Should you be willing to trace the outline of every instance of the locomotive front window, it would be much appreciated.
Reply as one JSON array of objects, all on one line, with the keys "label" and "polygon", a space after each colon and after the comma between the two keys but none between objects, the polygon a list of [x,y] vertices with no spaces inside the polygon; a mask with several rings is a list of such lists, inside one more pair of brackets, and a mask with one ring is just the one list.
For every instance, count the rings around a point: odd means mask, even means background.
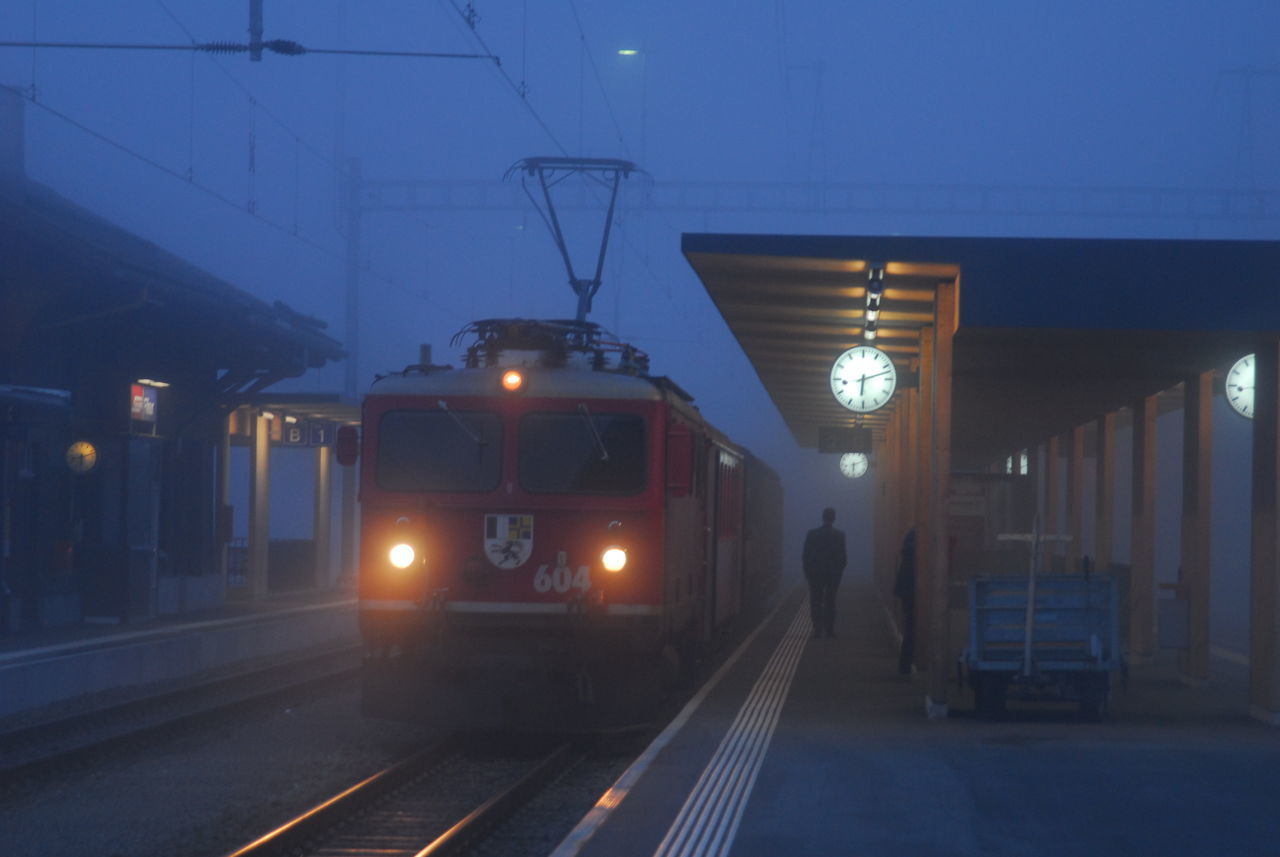
[{"label": "locomotive front window", "polygon": [[531,413],[521,419],[519,443],[519,473],[521,486],[529,492],[584,494],[636,494],[644,489],[646,474],[645,424],[643,417],[635,414],[591,413],[584,405],[578,413]]},{"label": "locomotive front window", "polygon": [[388,411],[379,421],[376,466],[376,478],[380,488],[395,491],[436,492],[481,492],[495,490],[501,478],[502,424],[498,414],[487,412],[455,411],[443,408],[435,411],[413,410]]}]

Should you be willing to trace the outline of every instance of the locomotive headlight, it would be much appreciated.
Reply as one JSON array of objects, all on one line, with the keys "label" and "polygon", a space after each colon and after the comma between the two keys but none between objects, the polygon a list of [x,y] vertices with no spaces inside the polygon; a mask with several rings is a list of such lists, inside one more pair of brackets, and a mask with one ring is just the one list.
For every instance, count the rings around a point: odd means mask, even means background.
[{"label": "locomotive headlight", "polygon": [[404,569],[408,567],[414,562],[416,555],[414,548],[410,544],[400,543],[391,548],[389,552],[389,559],[392,565],[397,568]]},{"label": "locomotive headlight", "polygon": [[610,546],[604,550],[601,556],[601,562],[604,569],[610,572],[617,572],[622,570],[626,566],[627,560],[627,553],[624,548],[617,546]]},{"label": "locomotive headlight", "polygon": [[501,381],[503,388],[509,392],[516,392],[522,387],[524,380],[522,373],[516,370],[509,370],[503,373]]}]

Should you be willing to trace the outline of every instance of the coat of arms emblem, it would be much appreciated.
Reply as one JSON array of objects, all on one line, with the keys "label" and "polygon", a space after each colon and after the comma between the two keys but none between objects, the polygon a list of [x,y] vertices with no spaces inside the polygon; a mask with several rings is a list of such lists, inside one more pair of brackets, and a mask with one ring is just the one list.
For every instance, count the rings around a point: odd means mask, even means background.
[{"label": "coat of arms emblem", "polygon": [[517,569],[527,561],[531,553],[533,542],[533,515],[489,514],[485,516],[484,548],[485,554],[491,564],[500,568]]}]

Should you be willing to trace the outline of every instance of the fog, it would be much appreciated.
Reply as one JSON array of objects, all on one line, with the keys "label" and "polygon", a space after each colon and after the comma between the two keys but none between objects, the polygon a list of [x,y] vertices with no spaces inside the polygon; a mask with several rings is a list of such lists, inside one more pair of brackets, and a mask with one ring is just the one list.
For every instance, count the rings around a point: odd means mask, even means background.
[{"label": "fog", "polygon": [[[490,184],[495,205],[485,209],[374,210],[399,200],[392,186],[368,185],[361,227],[359,382],[416,360],[419,343],[433,344],[437,362],[457,362],[449,338],[469,320],[495,316],[572,317],[576,304],[551,236],[532,205],[501,179],[524,156],[563,155],[632,159],[645,171],[626,182],[592,319],[650,353],[654,372],[676,378],[712,421],[772,462],[787,478],[790,531],[816,524],[820,507],[834,505],[868,561],[870,480],[844,481],[830,456],[800,451],[679,249],[680,233],[688,231],[1121,237],[1274,237],[1275,217],[1146,216],[1119,203],[1073,214],[1035,209],[939,213],[925,204],[886,211],[672,210],[647,204],[661,187],[700,182],[869,183],[925,189],[935,186],[1273,190],[1278,181],[1280,69],[1273,64],[1280,6],[1271,1],[1026,3],[676,2],[623,3],[598,0],[387,2],[265,0],[265,39],[291,39],[309,48],[490,54],[498,59],[310,55],[249,57],[176,51],[0,48],[0,81],[27,93],[27,171],[32,178],[249,292],[324,320],[344,339],[345,171],[353,158],[370,181],[463,181]],[[23,0],[0,7],[0,40],[151,44],[247,41],[248,2]],[[590,270],[603,221],[603,206],[565,216],[577,266]],[[340,363],[287,385],[288,389],[341,391],[344,368]],[[1218,443],[1234,449],[1247,426],[1223,417]],[[1176,483],[1161,499],[1164,509],[1177,508]]]}]

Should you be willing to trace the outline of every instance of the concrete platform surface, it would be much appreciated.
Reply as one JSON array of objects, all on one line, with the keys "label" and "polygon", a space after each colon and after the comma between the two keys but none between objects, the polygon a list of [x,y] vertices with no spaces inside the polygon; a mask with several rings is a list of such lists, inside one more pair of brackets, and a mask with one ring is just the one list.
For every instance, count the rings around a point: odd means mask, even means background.
[{"label": "concrete platform surface", "polygon": [[87,707],[98,699],[112,699],[183,681],[330,646],[358,643],[355,599],[350,591],[329,590],[293,593],[252,602],[234,603],[202,613],[163,617],[134,625],[84,625],[0,638],[0,725],[28,719],[55,710]]},{"label": "concrete platform surface", "polygon": [[972,714],[972,696],[952,685],[949,718],[932,721],[925,716],[926,676],[896,673],[896,644],[886,612],[869,584],[847,580],[841,591],[836,639],[811,640],[805,596],[797,589],[717,677],[677,718],[553,853],[555,857],[637,857],[683,855],[750,857],[817,855],[1008,855],[1256,855],[1280,852],[1280,731],[1249,718],[1238,665],[1225,664],[1208,686],[1194,688],[1179,682],[1167,657],[1131,671],[1127,686],[1117,688],[1110,718],[1090,723],[1062,704],[1014,704],[1001,720],[980,720]]}]

